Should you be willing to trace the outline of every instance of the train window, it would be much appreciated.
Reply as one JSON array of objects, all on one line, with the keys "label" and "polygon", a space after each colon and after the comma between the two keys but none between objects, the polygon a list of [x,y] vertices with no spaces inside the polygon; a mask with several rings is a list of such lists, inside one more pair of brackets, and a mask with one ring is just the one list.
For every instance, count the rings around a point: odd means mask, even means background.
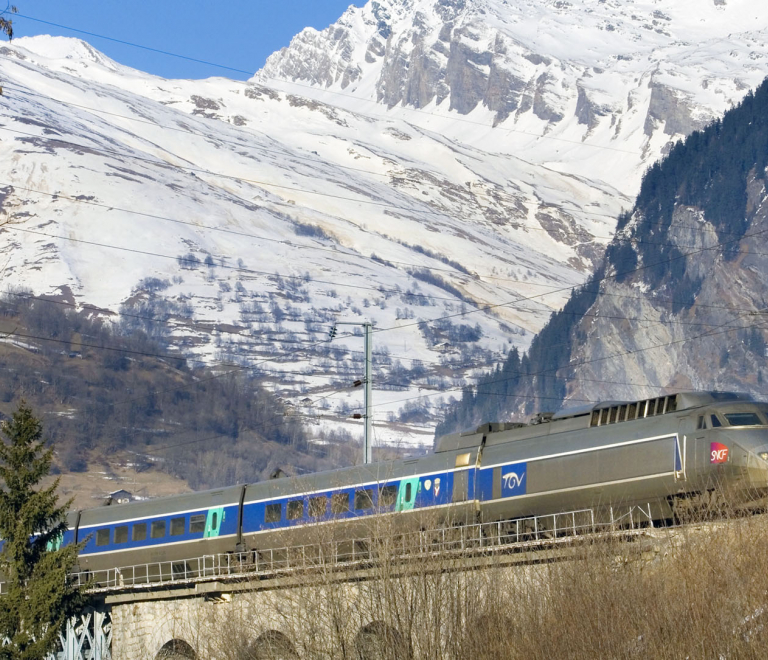
[{"label": "train window", "polygon": [[616,423],[617,421],[618,406],[615,406],[610,409],[610,412],[609,423]]},{"label": "train window", "polygon": [[128,525],[124,526],[119,526],[115,528],[114,538],[114,542],[117,544],[127,543],[128,539]]},{"label": "train window", "polygon": [[665,407],[666,401],[666,397],[662,397],[657,400],[657,402],[656,415],[660,415],[665,413],[666,412]]},{"label": "train window", "polygon": [[723,425],[722,424],[716,414],[711,414],[711,424],[712,428],[720,427]]},{"label": "train window", "polygon": [[404,498],[406,502],[410,502],[412,493],[412,485],[409,481],[406,485],[405,491]]},{"label": "train window", "polygon": [[316,518],[324,516],[327,510],[327,496],[321,496],[317,497],[309,498],[308,512],[310,517]]},{"label": "train window", "polygon": [[214,511],[211,515],[211,526],[212,530],[217,528],[218,518],[218,513]]},{"label": "train window", "polygon": [[110,541],[110,528],[97,530],[96,539],[96,545],[99,546],[109,545]]},{"label": "train window", "polygon": [[396,502],[398,489],[397,485],[387,485],[380,490],[379,499],[379,505],[384,508],[393,506]]},{"label": "train window", "polygon": [[205,529],[205,524],[206,518],[205,514],[198,514],[190,516],[190,524],[189,533],[204,533]]},{"label": "train window", "polygon": [[628,405],[627,419],[630,420],[634,420],[637,416],[637,407],[638,407],[637,403],[632,403]]},{"label": "train window", "polygon": [[597,426],[599,425],[600,417],[600,411],[595,409],[592,413],[591,421],[590,425],[593,426]]},{"label": "train window", "polygon": [[670,395],[668,398],[666,412],[675,412],[677,404],[677,395]]},{"label": "train window", "polygon": [[303,500],[294,500],[287,503],[287,507],[286,516],[288,520],[294,520],[299,519],[303,517],[304,504]]},{"label": "train window", "polygon": [[281,519],[281,504],[277,503],[267,504],[265,508],[265,522],[270,523],[279,522]]},{"label": "train window", "polygon": [[627,406],[626,404],[619,406],[619,411],[617,421],[619,422],[623,422],[626,418]]},{"label": "train window", "polygon": [[744,426],[763,425],[756,413],[748,412],[736,413],[725,414],[726,419],[731,426]]},{"label": "train window", "polygon": [[163,521],[153,521],[151,524],[151,538],[155,539],[164,537],[166,532],[166,523],[163,519]]},{"label": "train window", "polygon": [[657,399],[652,399],[648,400],[647,404],[646,417],[654,416],[656,413],[656,407]]},{"label": "train window", "polygon": [[464,467],[469,465],[471,453],[467,452],[469,453],[465,453],[457,455],[455,461],[455,467]]},{"label": "train window", "polygon": [[601,419],[600,424],[603,425],[608,423],[608,418],[610,410],[610,409],[606,408],[601,411]]},{"label": "train window", "polygon": [[701,430],[706,429],[705,417],[703,416],[699,416],[698,419],[697,426],[697,430]]},{"label": "train window", "polygon": [[373,506],[373,491],[370,489],[355,490],[354,507],[357,510],[370,510]]},{"label": "train window", "polygon": [[350,510],[349,503],[349,493],[334,493],[331,497],[331,512],[333,515],[346,513]]},{"label": "train window", "polygon": [[132,541],[142,541],[146,540],[147,536],[147,527],[146,523],[138,523],[133,525],[132,530]]},{"label": "train window", "polygon": [[637,417],[642,418],[646,416],[647,410],[647,406],[648,402],[646,401],[642,401],[638,403],[638,413]]},{"label": "train window", "polygon": [[170,524],[170,536],[179,536],[185,534],[186,523],[186,519],[181,517],[171,519]]}]

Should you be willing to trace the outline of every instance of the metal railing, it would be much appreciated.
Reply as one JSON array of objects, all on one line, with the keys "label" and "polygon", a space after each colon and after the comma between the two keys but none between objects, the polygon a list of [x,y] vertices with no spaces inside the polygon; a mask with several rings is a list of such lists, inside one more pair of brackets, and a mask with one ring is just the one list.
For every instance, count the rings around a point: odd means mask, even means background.
[{"label": "metal railing", "polygon": [[224,553],[174,561],[153,562],[72,574],[70,578],[76,585],[87,585],[92,592],[154,588],[213,580],[240,578],[260,579],[292,572],[336,567],[346,569],[370,565],[381,560],[407,561],[424,555],[449,557],[456,554],[477,555],[499,552],[511,552],[572,542],[574,537],[619,531],[626,533],[641,526],[653,526],[648,512],[639,507],[633,507],[616,518],[612,509],[609,521],[597,522],[592,509],[588,509],[496,522],[441,527],[404,533],[391,533],[379,538],[374,536],[243,552]]}]

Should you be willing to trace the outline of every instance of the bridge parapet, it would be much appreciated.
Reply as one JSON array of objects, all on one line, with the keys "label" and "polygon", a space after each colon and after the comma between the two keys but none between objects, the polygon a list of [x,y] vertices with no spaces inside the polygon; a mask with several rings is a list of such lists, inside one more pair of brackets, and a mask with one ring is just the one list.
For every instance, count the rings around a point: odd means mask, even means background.
[{"label": "bridge parapet", "polygon": [[[86,636],[71,625],[55,660],[143,660],[156,658],[191,657],[189,649],[211,656],[211,627],[216,620],[229,627],[233,618],[252,617],[231,634],[252,633],[249,643],[270,644],[283,648],[281,659],[305,657],[297,651],[288,653],[298,633],[286,625],[285,613],[293,608],[298,612],[324,592],[332,591],[351,610],[358,601],[369,603],[385,578],[402,590],[420,576],[427,561],[433,571],[446,575],[491,570],[536,571],[534,567],[577,557],[585,542],[646,537],[655,544],[651,521],[638,509],[625,511],[609,522],[597,523],[591,509],[503,522],[435,528],[381,538],[376,537],[280,548],[265,551],[211,555],[180,562],[159,562],[73,575],[73,579],[92,584],[91,593],[100,600],[99,615],[109,623],[108,635],[102,634],[101,648],[96,655],[97,641],[79,642]],[[401,634],[391,621],[370,615],[346,636],[349,643],[377,649],[382,635],[395,644]]]}]

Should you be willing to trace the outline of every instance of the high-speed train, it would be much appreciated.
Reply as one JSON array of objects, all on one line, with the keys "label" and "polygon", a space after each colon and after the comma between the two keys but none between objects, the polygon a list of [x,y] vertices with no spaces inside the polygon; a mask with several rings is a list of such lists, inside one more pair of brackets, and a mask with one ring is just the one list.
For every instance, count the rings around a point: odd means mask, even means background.
[{"label": "high-speed train", "polygon": [[92,571],[158,562],[179,561],[221,553],[264,550],[306,543],[319,528],[334,529],[351,538],[363,538],[374,516],[383,516],[403,527],[428,515],[435,524],[499,521],[590,508],[599,511],[615,505],[645,505],[651,520],[672,520],[679,502],[688,503],[717,484],[726,484],[731,490],[763,496],[768,490],[768,405],[737,394],[711,392],[685,392],[642,401],[603,403],[578,410],[539,414],[527,424],[486,424],[473,431],[445,436],[438,441],[433,453],[422,457],[390,461],[152,500],[101,507],[70,513],[63,543],[85,542],[78,561],[81,570]]}]

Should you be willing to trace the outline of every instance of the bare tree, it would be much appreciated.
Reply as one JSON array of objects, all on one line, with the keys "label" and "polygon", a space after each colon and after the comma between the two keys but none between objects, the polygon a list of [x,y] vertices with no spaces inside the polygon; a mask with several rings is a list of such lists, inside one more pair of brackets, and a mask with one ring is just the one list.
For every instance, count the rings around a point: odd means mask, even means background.
[{"label": "bare tree", "polygon": [[[3,16],[0,16],[0,33],[4,33],[8,38],[10,42],[13,36],[13,29],[12,20],[4,18]],[[17,13],[17,9],[16,6],[11,6],[5,10],[13,13]]]}]

